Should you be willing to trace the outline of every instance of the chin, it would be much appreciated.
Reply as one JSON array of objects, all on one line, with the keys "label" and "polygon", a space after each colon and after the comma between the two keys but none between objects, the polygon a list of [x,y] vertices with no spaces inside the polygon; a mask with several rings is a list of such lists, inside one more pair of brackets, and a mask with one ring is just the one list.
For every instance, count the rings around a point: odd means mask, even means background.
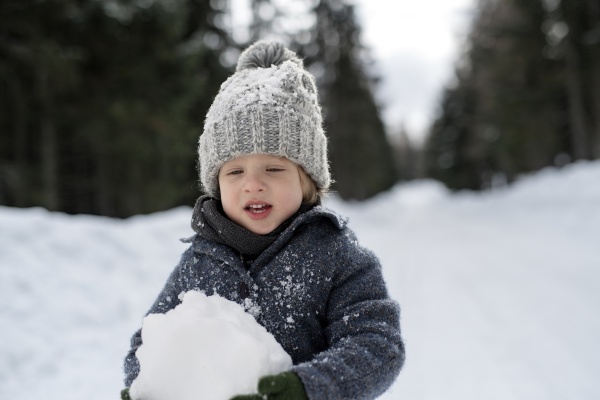
[{"label": "chin", "polygon": [[263,229],[248,229],[252,232],[256,234],[263,235],[267,234],[273,231],[276,228],[267,228]]},{"label": "chin", "polygon": [[276,229],[276,226],[272,227],[273,226],[264,226],[246,225],[245,228],[252,232],[256,234],[263,235],[267,234],[271,232]]}]

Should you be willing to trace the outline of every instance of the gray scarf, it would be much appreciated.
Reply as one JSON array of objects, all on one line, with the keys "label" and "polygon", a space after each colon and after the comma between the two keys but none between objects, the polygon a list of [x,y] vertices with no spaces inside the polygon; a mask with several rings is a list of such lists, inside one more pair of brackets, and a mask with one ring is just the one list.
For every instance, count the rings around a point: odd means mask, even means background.
[{"label": "gray scarf", "polygon": [[309,206],[303,204],[297,212],[273,231],[265,235],[256,234],[232,221],[226,216],[219,200],[209,196],[202,196],[197,201],[194,208],[192,218],[192,228],[199,236],[212,241],[230,246],[243,256],[253,259],[257,257],[267,248],[274,243],[280,233],[284,231],[297,216],[313,207]]}]

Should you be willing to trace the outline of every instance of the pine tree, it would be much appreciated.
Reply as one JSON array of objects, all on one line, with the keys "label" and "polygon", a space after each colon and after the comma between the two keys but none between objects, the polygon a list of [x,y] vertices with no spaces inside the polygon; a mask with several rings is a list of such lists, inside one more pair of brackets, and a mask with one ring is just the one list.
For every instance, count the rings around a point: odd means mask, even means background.
[{"label": "pine tree", "polygon": [[462,76],[458,75],[459,83],[453,88],[447,88],[444,92],[441,103],[441,112],[434,122],[432,126],[424,147],[425,169],[425,175],[445,183],[450,189],[480,189],[486,173],[489,169],[489,160],[485,151],[486,143],[472,133],[472,129],[476,105],[473,84],[469,82],[470,76]]},{"label": "pine tree", "polygon": [[386,134],[372,90],[374,80],[367,75],[366,49],[360,43],[360,29],[355,17],[353,7],[340,0],[321,0],[315,8],[316,23],[306,44],[300,46],[308,67],[314,72],[318,79],[324,114],[326,132],[329,138],[329,155],[334,182],[333,189],[339,193],[342,198],[363,200],[389,188],[396,182],[397,176],[391,146],[387,139]]},{"label": "pine tree", "polygon": [[0,125],[8,135],[2,137],[0,152],[0,203],[17,206],[42,205],[48,208],[74,213],[82,212],[121,217],[160,210],[182,204],[192,204],[197,194],[196,149],[205,114],[220,84],[230,72],[221,65],[220,58],[229,46],[229,39],[217,25],[226,0],[206,2],[199,0],[155,1],[148,4],[89,0],[54,2],[10,1],[0,3],[0,52],[5,56],[0,59],[1,84],[9,90],[0,91],[0,100],[5,107],[0,112]]},{"label": "pine tree", "polygon": [[533,171],[554,163],[559,155],[571,152],[566,139],[565,97],[560,64],[547,53],[547,38],[542,29],[548,18],[541,2],[524,0],[481,0],[469,39],[469,48],[457,72],[459,77],[457,87],[448,91],[442,106],[442,114],[433,126],[427,150],[429,155],[428,168],[432,176],[439,177],[451,187],[479,189],[493,186],[499,181],[512,181],[521,173]]},{"label": "pine tree", "polygon": [[579,159],[600,158],[600,152],[600,3],[594,0],[581,0],[579,1],[562,1],[555,5],[548,5],[549,11],[552,17],[548,29],[549,36],[553,38],[559,55],[564,61],[566,91],[568,99],[569,121],[569,133],[573,159]]},{"label": "pine tree", "polygon": [[73,90],[81,78],[77,67],[81,56],[78,49],[64,45],[65,40],[73,34],[73,16],[69,14],[76,2],[41,2],[9,0],[0,3],[0,126],[3,133],[0,140],[0,203],[21,206],[43,205],[52,210],[59,209],[61,204],[59,183],[62,158],[61,149],[65,136],[61,121],[64,110],[59,105],[61,99]]}]

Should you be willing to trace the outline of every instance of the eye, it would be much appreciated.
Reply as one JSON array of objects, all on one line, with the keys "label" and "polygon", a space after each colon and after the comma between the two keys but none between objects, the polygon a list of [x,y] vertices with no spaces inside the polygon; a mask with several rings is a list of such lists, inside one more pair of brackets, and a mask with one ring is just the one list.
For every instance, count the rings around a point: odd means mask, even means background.
[{"label": "eye", "polygon": [[267,172],[280,172],[285,171],[285,168],[281,167],[268,167],[267,170]]},{"label": "eye", "polygon": [[234,170],[227,171],[226,174],[228,176],[233,176],[238,175],[243,173],[243,170],[241,169],[232,169]]}]

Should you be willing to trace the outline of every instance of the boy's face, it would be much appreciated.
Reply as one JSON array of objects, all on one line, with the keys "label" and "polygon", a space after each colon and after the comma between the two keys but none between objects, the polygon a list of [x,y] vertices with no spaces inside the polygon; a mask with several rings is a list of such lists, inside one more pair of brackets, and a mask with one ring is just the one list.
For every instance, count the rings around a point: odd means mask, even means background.
[{"label": "boy's face", "polygon": [[266,234],[271,232],[298,210],[302,202],[302,192],[297,165],[285,158],[262,154],[254,154],[236,158],[224,164],[219,171],[219,183],[222,205],[227,216],[233,221],[256,234]]}]

